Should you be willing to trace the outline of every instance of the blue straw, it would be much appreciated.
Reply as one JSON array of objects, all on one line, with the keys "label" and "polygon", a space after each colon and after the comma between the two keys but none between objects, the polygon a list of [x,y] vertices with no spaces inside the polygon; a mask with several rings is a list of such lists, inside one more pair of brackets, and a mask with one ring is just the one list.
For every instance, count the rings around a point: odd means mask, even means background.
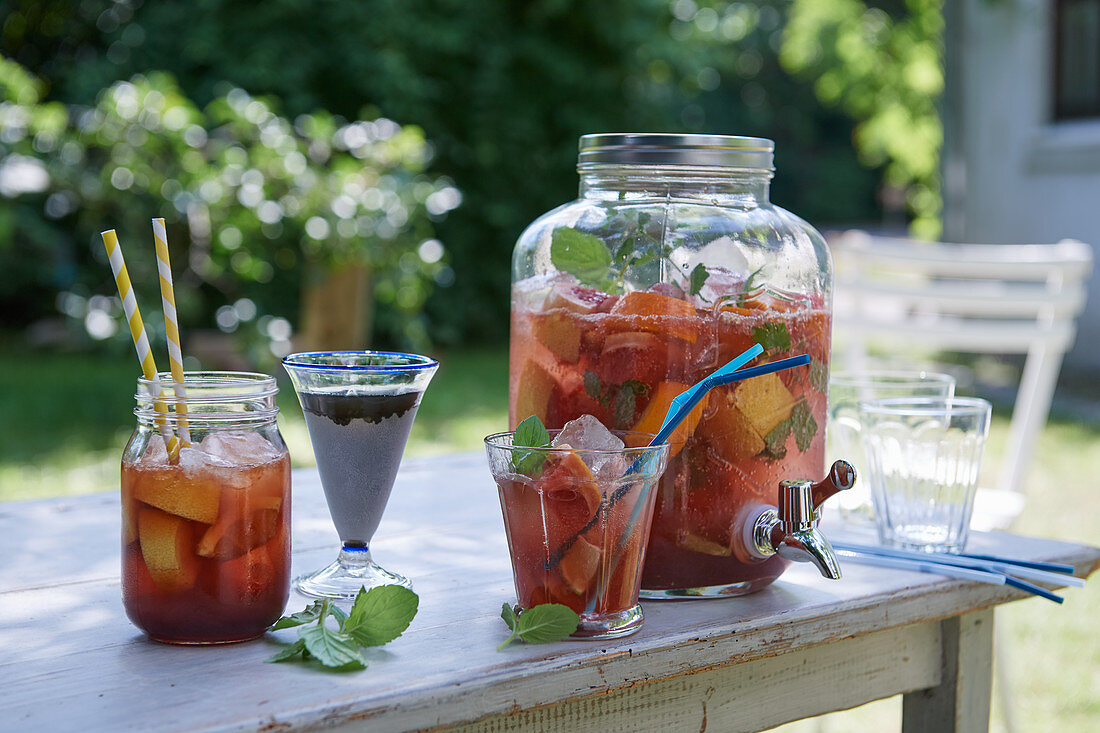
[{"label": "blue straw", "polygon": [[1035,595],[1055,602],[1061,604],[1064,600],[1062,597],[1031,583],[1027,582],[1006,574],[1005,579],[1006,584],[1031,593]]},{"label": "blue straw", "polygon": [[1022,567],[1051,572],[1073,575],[1077,569],[1072,565],[1057,563],[1019,560],[989,555],[979,554],[958,553],[959,556],[978,560],[986,560],[1006,564],[1017,565]]},{"label": "blue straw", "polygon": [[[917,563],[932,563],[947,568],[962,567],[1004,575],[1006,584],[1058,603],[1063,603],[1062,597],[1033,584],[1012,576],[1010,567],[998,562],[981,561],[966,557],[959,557],[951,553],[922,552],[839,541],[832,544],[840,551],[872,556],[902,559]],[[1051,577],[1050,580],[1066,584],[1068,579]],[[1044,572],[1032,569],[1031,574]]]},{"label": "blue straw", "polygon": [[674,427],[706,393],[711,388],[707,386],[709,380],[734,372],[742,366],[763,352],[763,348],[759,343],[754,345],[702,380],[675,397],[672,401],[658,433],[662,433],[671,421]]},{"label": "blue straw", "polygon": [[[649,445],[657,445],[666,441],[680,423],[712,388],[810,363],[809,355],[805,354],[746,369],[729,371],[728,366],[717,371],[683,393],[672,401],[669,412],[661,428]],[[677,406],[677,401],[685,395],[689,396]]]},{"label": "blue straw", "polygon": [[[755,345],[673,399],[660,430],[648,446],[656,446],[665,442],[679,424],[704,396],[715,387],[809,363],[811,358],[805,354],[746,369],[738,369],[764,350],[759,344]],[[627,526],[635,526],[641,510],[647,504],[643,499],[638,499]],[[640,472],[643,468],[647,457],[641,456],[628,468],[624,476]],[[612,504],[625,492],[625,485],[609,498]],[[622,539],[610,566],[615,567],[622,550]],[[592,612],[596,598],[589,602],[586,612]],[[655,456],[650,456],[649,461],[655,460]],[[655,490],[651,484],[649,491]]]}]

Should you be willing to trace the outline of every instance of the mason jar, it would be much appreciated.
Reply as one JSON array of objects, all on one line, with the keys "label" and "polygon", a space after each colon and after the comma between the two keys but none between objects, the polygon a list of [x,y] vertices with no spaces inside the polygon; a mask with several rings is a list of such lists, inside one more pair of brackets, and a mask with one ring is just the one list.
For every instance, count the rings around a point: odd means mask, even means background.
[{"label": "mason jar", "polygon": [[746,546],[744,524],[761,505],[776,504],[779,480],[823,476],[831,322],[831,259],[823,237],[806,222],[769,201],[774,143],[766,139],[730,136],[653,134],[594,134],[580,138],[580,197],[537,218],[519,237],[512,260],[510,368],[510,426],[534,413],[551,429],[588,412],[613,429],[657,433],[673,397],[758,342],[765,349],[754,365],[807,353],[811,364],[713,390],[673,434],[670,462],[661,481],[642,580],[642,597],[718,597],[751,592],[771,583],[789,562],[781,558],[755,559]]},{"label": "mason jar", "polygon": [[[138,380],[135,429],[125,449],[121,466],[122,514],[122,591],[125,610],[131,621],[153,639],[167,643],[204,644],[235,642],[257,637],[281,616],[288,597],[290,564],[290,457],[277,425],[276,384],[274,377],[255,373],[202,371],[186,373],[181,391],[159,390],[143,378]],[[171,375],[161,374],[159,385],[171,385]]]}]

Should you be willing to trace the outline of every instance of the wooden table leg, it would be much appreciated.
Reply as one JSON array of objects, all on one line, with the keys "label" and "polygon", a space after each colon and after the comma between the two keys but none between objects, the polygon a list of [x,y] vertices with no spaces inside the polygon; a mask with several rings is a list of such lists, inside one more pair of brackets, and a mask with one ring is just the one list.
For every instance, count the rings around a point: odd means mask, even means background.
[{"label": "wooden table leg", "polygon": [[943,620],[941,626],[943,660],[941,681],[938,686],[905,694],[903,700],[903,732],[912,733],[956,731],[962,733],[988,731],[991,696],[993,631],[993,608]]}]

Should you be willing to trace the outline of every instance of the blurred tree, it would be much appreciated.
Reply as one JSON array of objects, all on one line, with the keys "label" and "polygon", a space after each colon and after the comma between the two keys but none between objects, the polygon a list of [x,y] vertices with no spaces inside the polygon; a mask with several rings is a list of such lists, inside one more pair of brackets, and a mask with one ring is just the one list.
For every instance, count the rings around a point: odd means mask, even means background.
[{"label": "blurred tree", "polygon": [[[167,220],[177,268],[181,314],[196,313],[206,303],[240,302],[250,321],[257,313],[286,314],[299,303],[294,294],[303,284],[307,346],[365,346],[373,298],[361,298],[358,310],[334,288],[346,282],[363,292],[370,286],[397,326],[390,339],[420,347],[427,341],[420,315],[434,278],[448,271],[442,246],[433,237],[432,222],[459,203],[457,192],[446,179],[426,174],[430,151],[419,128],[400,126],[386,118],[348,122],[325,111],[298,117],[294,124],[277,114],[272,105],[235,87],[200,111],[165,73],[138,76],[105,89],[94,107],[69,109],[57,103],[40,103],[41,85],[12,62],[0,59],[0,84],[7,92],[0,106],[0,172],[11,172],[13,165],[37,172],[40,185],[2,192],[9,197],[38,193],[46,219],[69,225],[51,232],[88,232],[91,247],[51,247],[99,262],[88,272],[63,283],[53,279],[70,311],[86,319],[94,309],[80,298],[109,281],[101,246],[91,233],[117,227],[134,281],[145,303],[159,303],[148,219],[162,214]],[[26,267],[31,232],[13,226],[0,233],[0,266]],[[107,335],[116,310],[101,308],[92,336]],[[237,327],[241,315],[221,311],[218,322],[226,331]],[[284,344],[290,334],[281,326],[268,335]],[[15,211],[26,219],[27,205],[17,200]]]},{"label": "blurred tree", "polygon": [[858,122],[854,139],[862,158],[869,166],[885,165],[885,183],[899,191],[913,216],[911,228],[915,235],[932,239],[940,235],[941,192],[938,165],[943,132],[936,105],[943,88],[942,45],[942,0],[899,0],[872,3],[861,0],[794,0],[780,55],[781,62],[795,73],[813,79],[816,93],[825,104],[840,106]]},{"label": "blurred tree", "polygon": [[280,0],[260,5],[223,0],[163,1],[115,0],[0,0],[9,17],[0,33],[0,48],[48,78],[50,98],[85,104],[118,77],[157,68],[173,72],[186,94],[202,106],[223,92],[222,81],[279,99],[290,117],[318,107],[351,118],[368,102],[391,119],[419,124],[436,150],[433,168],[453,179],[464,204],[436,227],[454,270],[440,277],[428,305],[433,338],[443,342],[502,338],[506,333],[510,253],[519,231],[538,214],[577,195],[576,144],[579,134],[597,131],[690,131],[756,135],[777,139],[777,174],[772,199],[821,224],[874,218],[878,172],[861,167],[850,148],[852,124],[841,111],[823,110],[809,83],[791,78],[776,61],[789,0],[748,3],[723,0],[480,0],[375,0],[369,3]]}]

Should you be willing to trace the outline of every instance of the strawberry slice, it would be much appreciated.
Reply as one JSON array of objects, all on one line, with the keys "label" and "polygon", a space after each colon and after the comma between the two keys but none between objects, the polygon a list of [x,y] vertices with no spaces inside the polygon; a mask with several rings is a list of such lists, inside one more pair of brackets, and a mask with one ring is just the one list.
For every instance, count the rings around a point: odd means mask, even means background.
[{"label": "strawberry slice", "polygon": [[632,379],[651,386],[665,378],[671,366],[687,362],[686,346],[678,339],[669,339],[657,334],[643,331],[628,331],[607,335],[597,365],[597,373],[603,384],[619,384]]},{"label": "strawberry slice", "polygon": [[604,313],[611,309],[617,297],[596,289],[586,288],[577,285],[573,285],[565,288],[553,290],[546,301],[546,309],[562,308],[570,312],[579,314]]}]

